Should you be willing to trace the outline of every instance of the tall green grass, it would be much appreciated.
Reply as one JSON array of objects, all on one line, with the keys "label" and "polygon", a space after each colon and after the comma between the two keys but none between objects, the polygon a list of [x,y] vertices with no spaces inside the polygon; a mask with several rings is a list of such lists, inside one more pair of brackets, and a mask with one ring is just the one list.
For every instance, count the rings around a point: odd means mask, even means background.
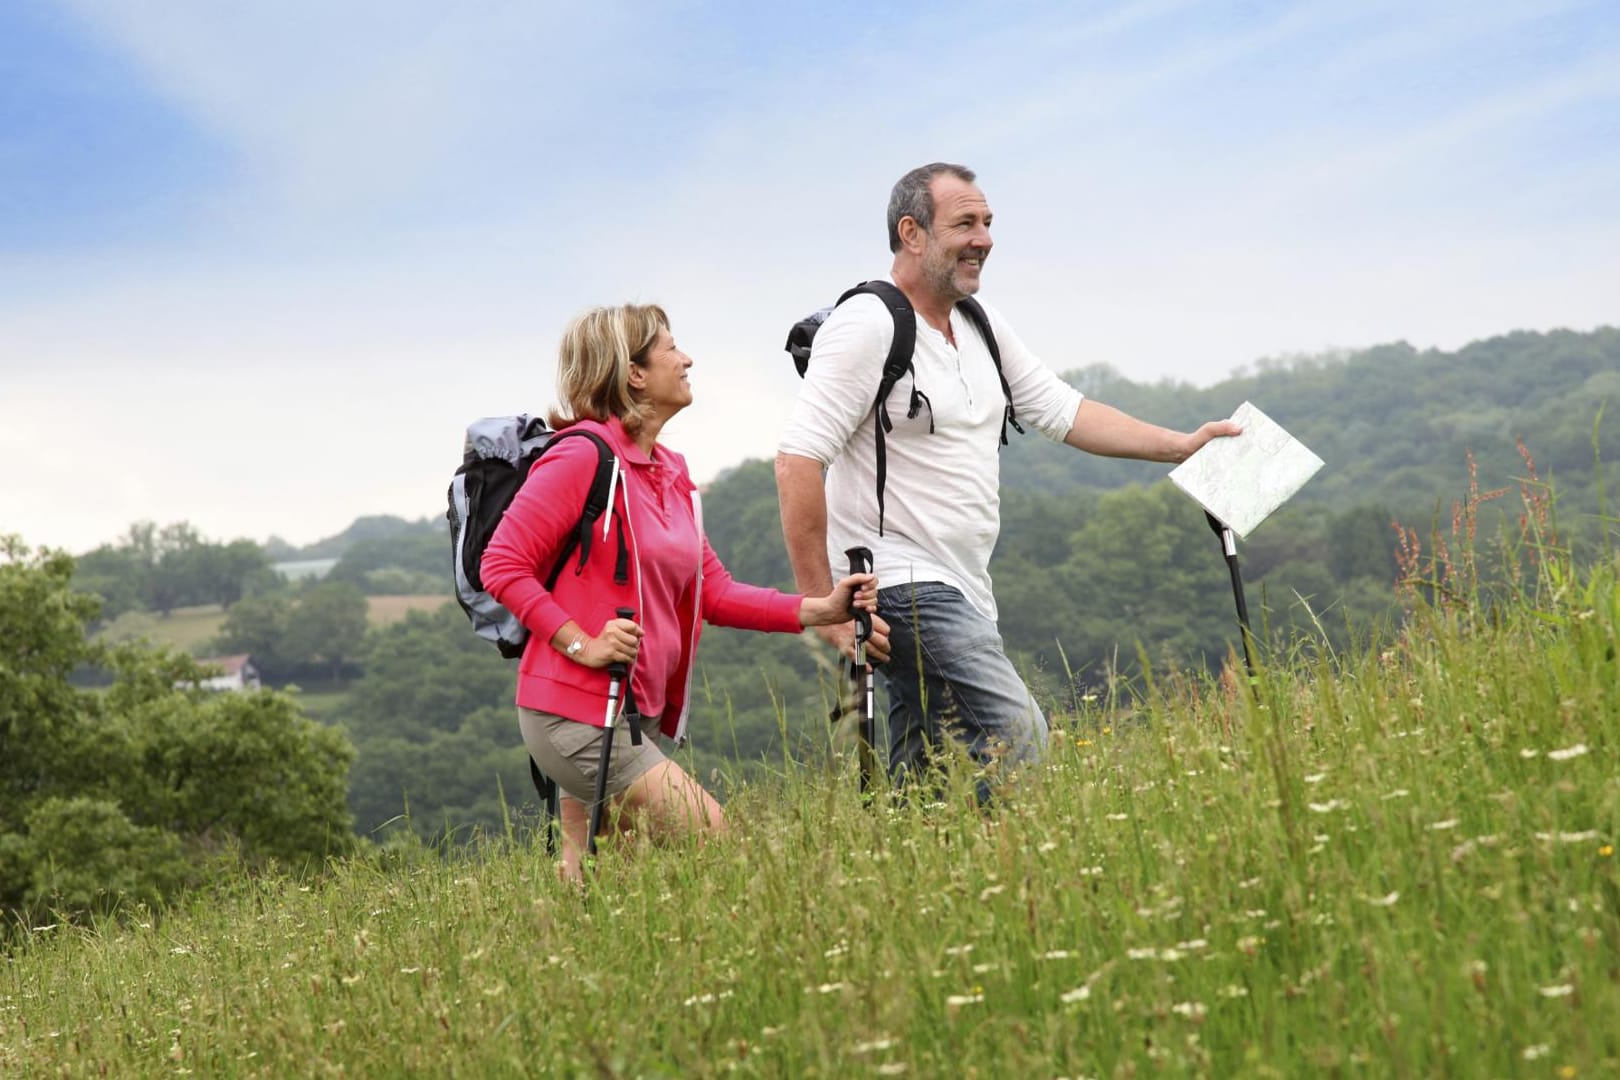
[{"label": "tall green grass", "polygon": [[[36,928],[14,951],[0,976],[0,1071],[27,1075],[840,1076],[1589,1076],[1620,1071],[1620,769],[1620,588],[1612,561],[1580,573],[1533,527],[1514,556],[1530,569],[1490,597],[1455,589],[1444,604],[1414,599],[1413,621],[1396,641],[1333,657],[1302,642],[1288,657],[1267,656],[1255,681],[1168,675],[1059,719],[1050,755],[986,814],[973,807],[971,777],[959,769],[935,803],[862,808],[851,771],[790,770],[740,788],[727,804],[737,834],[725,842],[626,853],[608,844],[584,895],[557,881],[539,844],[517,830],[458,855],[404,849],[331,867],[317,883],[242,879],[231,893],[126,926]],[[1408,563],[1414,585],[1445,572],[1433,555]]]}]

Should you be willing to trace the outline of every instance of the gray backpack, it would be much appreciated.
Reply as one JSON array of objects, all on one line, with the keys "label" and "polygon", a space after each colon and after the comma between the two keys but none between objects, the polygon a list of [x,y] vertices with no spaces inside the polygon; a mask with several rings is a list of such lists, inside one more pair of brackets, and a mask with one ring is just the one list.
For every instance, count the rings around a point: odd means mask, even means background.
[{"label": "gray backpack", "polygon": [[[578,436],[587,437],[598,449],[598,466],[578,524],[546,578],[546,587],[553,588],[568,561],[577,552],[576,574],[582,571],[588,557],[596,524],[608,509],[617,461],[611,449],[596,433],[580,430],[552,431],[541,417],[522,415],[481,418],[467,427],[463,459],[449,486],[447,519],[450,527],[456,599],[472,623],[475,634],[493,644],[507,659],[520,656],[529,635],[527,628],[485,590],[480,571],[481,558],[506,509],[528,477],[535,460],[560,439]],[[614,580],[628,581],[628,554],[621,515],[618,521],[618,553]]]}]

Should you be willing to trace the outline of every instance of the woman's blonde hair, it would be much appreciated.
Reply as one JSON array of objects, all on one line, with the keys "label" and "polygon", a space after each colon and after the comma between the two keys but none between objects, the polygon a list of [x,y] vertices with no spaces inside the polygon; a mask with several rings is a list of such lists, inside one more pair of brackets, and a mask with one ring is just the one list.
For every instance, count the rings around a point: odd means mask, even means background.
[{"label": "woman's blonde hair", "polygon": [[633,398],[629,382],[630,366],[643,363],[661,329],[670,329],[667,314],[658,305],[625,305],[591,308],[576,316],[565,329],[559,349],[558,381],[558,406],[550,415],[550,425],[557,430],[583,418],[604,421],[616,416],[631,435],[639,430],[645,418],[644,407]]}]

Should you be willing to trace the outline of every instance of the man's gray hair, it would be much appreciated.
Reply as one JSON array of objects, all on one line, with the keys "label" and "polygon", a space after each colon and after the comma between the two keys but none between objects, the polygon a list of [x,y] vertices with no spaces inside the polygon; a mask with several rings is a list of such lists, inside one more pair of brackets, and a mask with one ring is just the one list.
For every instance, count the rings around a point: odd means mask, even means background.
[{"label": "man's gray hair", "polygon": [[931,230],[934,213],[934,204],[930,189],[932,181],[939,175],[946,174],[952,175],[971,184],[977,179],[974,171],[962,165],[940,162],[936,162],[910,170],[898,181],[892,190],[887,210],[887,222],[890,251],[897,254],[901,246],[898,229],[901,219],[910,216],[926,232]]}]

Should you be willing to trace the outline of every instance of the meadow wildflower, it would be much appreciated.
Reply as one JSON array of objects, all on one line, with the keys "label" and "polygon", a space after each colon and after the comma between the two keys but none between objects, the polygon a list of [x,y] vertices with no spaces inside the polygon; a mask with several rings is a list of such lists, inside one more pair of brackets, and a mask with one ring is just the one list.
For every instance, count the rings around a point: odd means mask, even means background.
[{"label": "meadow wildflower", "polygon": [[1583,743],[1578,743],[1569,747],[1551,751],[1546,755],[1549,760],[1561,762],[1585,755],[1589,752],[1587,746]]},{"label": "meadow wildflower", "polygon": [[861,1055],[889,1049],[896,1045],[896,1040],[886,1035],[878,1038],[856,1044],[853,1049],[853,1053]]},{"label": "meadow wildflower", "polygon": [[1065,1004],[1074,1004],[1088,1000],[1092,994],[1089,984],[1083,984],[1060,995],[1060,1001]]},{"label": "meadow wildflower", "polygon": [[1541,996],[1549,998],[1559,998],[1573,995],[1575,987],[1567,982],[1538,988],[1538,992]]}]

